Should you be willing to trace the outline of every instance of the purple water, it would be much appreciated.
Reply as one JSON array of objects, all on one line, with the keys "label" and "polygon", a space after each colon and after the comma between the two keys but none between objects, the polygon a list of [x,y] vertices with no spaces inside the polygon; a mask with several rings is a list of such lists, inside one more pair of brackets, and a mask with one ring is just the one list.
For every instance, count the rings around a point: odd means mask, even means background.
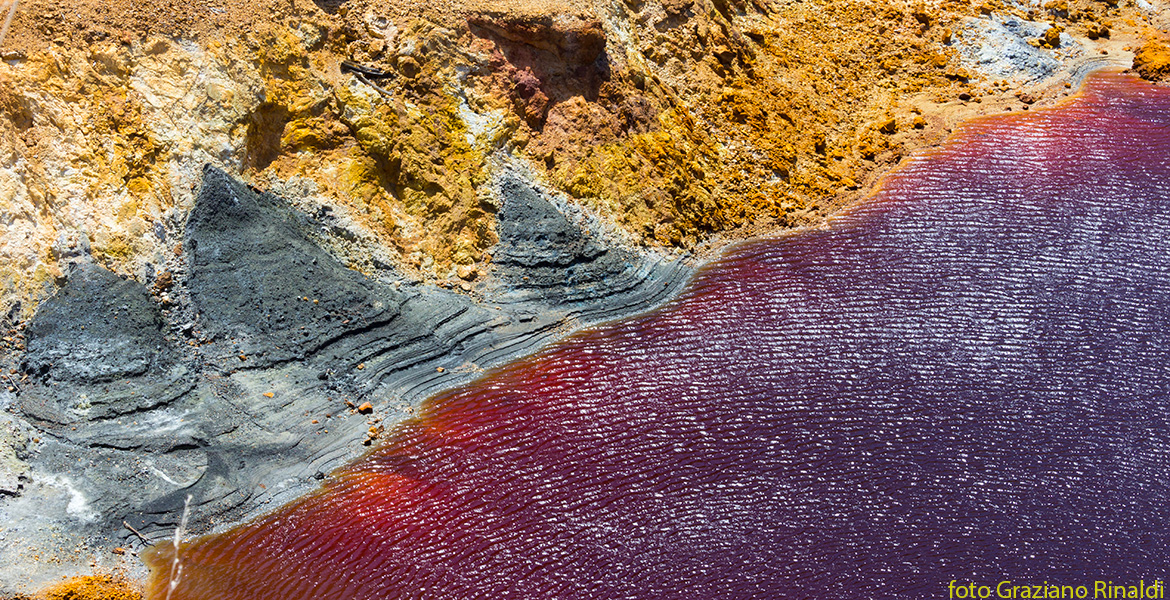
[{"label": "purple water", "polygon": [[[1166,578],[1170,559],[1170,92],[1118,74],[1093,77],[1083,95],[1059,109],[972,123],[937,151],[917,158],[888,178],[878,195],[821,228],[741,245],[701,273],[682,297],[656,312],[591,330],[430,402],[426,412],[314,495],[248,525],[182,546],[183,575],[173,599],[406,598],[643,599],[946,598],[948,581],[1072,584]],[[165,598],[173,548],[164,545],[147,558],[153,569],[150,598]]]}]

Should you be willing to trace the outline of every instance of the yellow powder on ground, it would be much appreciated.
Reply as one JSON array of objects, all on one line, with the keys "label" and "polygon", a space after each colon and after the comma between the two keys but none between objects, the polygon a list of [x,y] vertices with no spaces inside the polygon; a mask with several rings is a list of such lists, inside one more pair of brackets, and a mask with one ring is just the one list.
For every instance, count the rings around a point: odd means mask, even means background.
[{"label": "yellow powder on ground", "polygon": [[34,596],[18,596],[12,600],[141,600],[143,596],[141,588],[124,577],[119,575],[95,575],[70,579],[40,592]]}]

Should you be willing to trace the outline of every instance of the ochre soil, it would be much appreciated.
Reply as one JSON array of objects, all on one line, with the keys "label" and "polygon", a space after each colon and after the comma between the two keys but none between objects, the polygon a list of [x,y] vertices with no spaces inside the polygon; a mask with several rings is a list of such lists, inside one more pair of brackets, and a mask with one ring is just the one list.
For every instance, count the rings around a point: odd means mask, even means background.
[{"label": "ochre soil", "polygon": [[143,596],[141,586],[123,576],[105,575],[94,575],[74,578],[48,588],[32,596],[17,596],[11,600],[141,600]]},{"label": "ochre soil", "polygon": [[[973,114],[1021,109],[1065,91],[1031,90],[1020,99],[1017,85],[983,79],[961,67],[951,40],[957,20],[997,10],[1051,23],[1072,34],[1096,38],[1107,29],[1118,47],[1148,29],[1128,8],[1097,1],[1052,2],[1026,13],[998,3],[876,1],[636,0],[592,8],[583,3],[371,0],[162,0],[146,3],[117,0],[25,0],[4,47],[30,55],[50,49],[81,51],[112,42],[138,48],[159,37],[187,39],[255,69],[265,77],[265,101],[240,125],[247,130],[245,175],[256,181],[300,175],[318,180],[325,194],[354,209],[398,259],[398,266],[422,279],[443,279],[456,269],[490,261],[489,247],[495,242],[493,214],[480,192],[499,152],[524,159],[550,184],[596,210],[644,244],[692,249],[770,230],[808,224],[863,194],[877,177],[916,148],[935,144],[957,122]],[[338,64],[347,58],[397,76],[380,86],[397,108],[380,107],[371,117],[343,123],[341,105],[361,103],[346,92]],[[479,112],[497,112],[501,122],[486,145],[469,145],[460,102]],[[116,235],[98,251],[114,269],[127,269],[142,249]],[[166,158],[141,135],[126,141],[132,163]],[[140,163],[141,177],[128,179],[131,192],[146,193],[166,175]],[[321,28],[323,41],[308,49],[291,34],[307,24]],[[132,97],[111,122],[136,128]],[[331,84],[333,98],[312,97],[320,80]],[[338,165],[340,175],[324,181],[322,165]],[[166,197],[142,205],[167,204]]]},{"label": "ochre soil", "polygon": [[1147,39],[1136,51],[1133,64],[1135,71],[1145,79],[1152,81],[1164,82],[1170,79],[1170,37],[1163,35],[1156,35]]},{"label": "ochre soil", "polygon": [[[493,210],[480,193],[500,155],[530,164],[537,177],[592,208],[644,245],[702,251],[753,234],[812,223],[867,192],[882,174],[916,149],[934,145],[970,116],[1043,106],[1070,92],[1066,87],[1023,90],[1013,83],[989,80],[962,67],[951,39],[961,18],[1004,11],[1051,23],[1111,54],[1135,48],[1137,72],[1150,79],[1167,78],[1168,45],[1128,1],[1060,0],[1025,13],[999,2],[832,0],[631,0],[607,4],[603,14],[587,3],[562,1],[352,0],[24,0],[3,46],[4,58],[22,57],[35,66],[29,81],[0,79],[0,111],[22,131],[18,145],[35,172],[38,145],[53,144],[16,96],[24,84],[66,89],[72,63],[54,63],[53,55],[107,57],[120,50],[150,56],[160,38],[190,41],[239,69],[261,74],[265,100],[238,123],[246,149],[241,175],[256,182],[300,176],[315,180],[338,205],[348,206],[397,258],[397,267],[421,279],[442,280],[457,270],[487,263],[495,240]],[[93,250],[107,266],[130,274],[146,250],[117,227],[146,227],[176,201],[163,188],[167,150],[155,144],[133,92],[113,86],[92,120],[94,144],[117,154],[118,182],[135,201],[109,208],[114,229]],[[343,83],[340,61],[352,60],[395,76],[376,83],[391,102],[356,118],[344,117],[342,106],[362,108]],[[60,275],[47,246],[28,249],[44,264],[4,275],[4,311],[12,299],[38,300]],[[95,575],[66,582],[37,597],[122,600],[140,597],[132,582]],[[500,123],[486,144],[468,142],[469,125],[459,116],[463,104],[480,114],[500,114]],[[47,240],[57,239],[58,216],[47,203],[42,214]],[[307,46],[296,33],[308,27],[321,31],[320,41]],[[326,181],[323,166],[341,174]],[[20,292],[34,278],[35,291]]]}]

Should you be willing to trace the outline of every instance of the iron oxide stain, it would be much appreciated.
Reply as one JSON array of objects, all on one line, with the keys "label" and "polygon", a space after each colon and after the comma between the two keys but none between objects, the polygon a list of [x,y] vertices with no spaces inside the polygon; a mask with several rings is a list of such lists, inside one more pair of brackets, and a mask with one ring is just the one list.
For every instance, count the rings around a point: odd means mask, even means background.
[{"label": "iron oxide stain", "polygon": [[[661,310],[583,333],[468,386],[433,398],[423,416],[398,430],[389,442],[329,481],[321,491],[249,524],[181,546],[177,599],[724,599],[945,597],[948,581],[1067,583],[1165,578],[1170,561],[1170,166],[1170,92],[1120,75],[1100,75],[1076,99],[1058,109],[972,122],[941,148],[916,158],[887,179],[879,194],[821,228],[743,244],[701,272],[685,294]],[[173,548],[162,544],[147,559],[153,570],[149,598],[166,598]]]}]

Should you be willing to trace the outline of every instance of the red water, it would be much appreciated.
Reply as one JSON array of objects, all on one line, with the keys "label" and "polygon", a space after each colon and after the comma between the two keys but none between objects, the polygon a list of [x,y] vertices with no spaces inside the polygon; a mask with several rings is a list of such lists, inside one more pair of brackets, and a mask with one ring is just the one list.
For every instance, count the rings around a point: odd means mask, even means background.
[{"label": "red water", "polygon": [[[1093,77],[1081,97],[1058,109],[972,123],[939,150],[919,157],[888,178],[879,194],[823,228],[741,245],[700,273],[685,294],[661,310],[591,330],[431,401],[424,416],[406,425],[385,445],[331,480],[320,492],[249,524],[181,546],[183,574],[174,599],[415,598],[555,599],[946,598],[948,581],[1088,584],[1094,579],[1165,578],[1170,559],[1170,92],[1117,74]],[[165,598],[172,549],[166,544],[147,557],[153,569],[150,598]]]}]

